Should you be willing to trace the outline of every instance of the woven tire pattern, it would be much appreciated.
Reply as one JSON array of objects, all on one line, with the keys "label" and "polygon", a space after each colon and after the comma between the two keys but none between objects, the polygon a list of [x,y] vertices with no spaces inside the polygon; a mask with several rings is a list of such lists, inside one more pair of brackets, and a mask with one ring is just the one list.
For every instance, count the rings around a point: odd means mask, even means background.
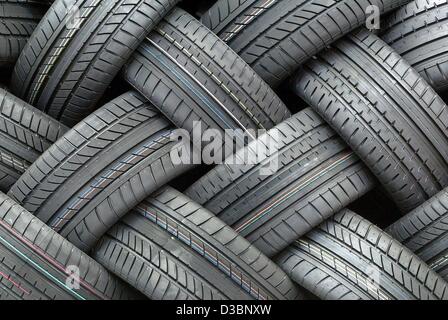
[{"label": "woven tire pattern", "polygon": [[360,300],[448,300],[448,63],[448,0],[53,0],[0,0],[0,300]]}]

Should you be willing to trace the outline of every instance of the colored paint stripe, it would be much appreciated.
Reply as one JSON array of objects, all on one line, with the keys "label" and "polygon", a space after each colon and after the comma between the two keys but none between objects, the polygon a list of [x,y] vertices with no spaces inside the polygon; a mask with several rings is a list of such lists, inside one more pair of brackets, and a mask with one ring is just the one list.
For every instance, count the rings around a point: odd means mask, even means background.
[{"label": "colored paint stripe", "polygon": [[243,232],[256,222],[263,218],[271,212],[276,208],[299,192],[304,188],[308,186],[332,170],[339,165],[347,161],[356,157],[355,154],[350,152],[351,153],[347,154],[333,163],[318,174],[313,176],[309,178],[305,181],[289,190],[287,190],[278,197],[273,199],[273,201],[269,202],[268,205],[261,210],[256,213],[249,219],[240,225],[235,227],[235,231],[239,233]]},{"label": "colored paint stripe", "polygon": [[[135,209],[138,213],[177,238],[182,242],[190,247],[199,254],[204,257],[221,271],[225,273],[228,277],[256,299],[261,300],[267,300],[268,298],[266,295],[262,294],[258,288],[254,288],[251,283],[247,282],[243,277],[244,274],[238,269],[232,269],[233,263],[221,256],[218,251],[207,249],[206,247],[211,247],[204,242],[200,243],[192,239],[189,235],[185,234],[176,227],[176,223],[174,221],[171,225],[167,220],[173,220],[168,217],[165,217],[166,221],[161,220],[157,214],[151,212],[148,205],[146,208],[139,205]],[[222,261],[227,262],[229,266],[222,263]],[[234,271],[239,271],[240,275],[239,275]],[[216,254],[216,258],[213,254],[214,251]],[[251,279],[248,275],[245,277]]]},{"label": "colored paint stripe", "polygon": [[49,222],[49,226],[59,233],[75,215],[88,203],[89,203],[94,196],[121,176],[131,168],[139,163],[154,151],[159,149],[152,149],[156,146],[164,146],[170,139],[171,131],[163,131],[155,137],[151,137],[143,146],[140,146],[129,152],[131,154],[125,156],[114,164],[111,168],[104,171],[89,186],[85,188],[63,209],[59,211],[53,219]]},{"label": "colored paint stripe", "polygon": [[27,256],[18,250],[11,244],[5,239],[1,236],[0,237],[0,241],[4,243],[8,247],[18,255],[41,272],[42,273],[48,278],[52,280],[69,291],[78,298],[82,300],[86,299],[80,295],[67,286],[58,279],[52,275],[42,267],[40,266]]},{"label": "colored paint stripe", "polygon": [[[219,87],[221,87],[228,96],[243,109],[243,110],[255,123],[260,129],[266,129],[263,125],[249,109],[224,82],[219,79],[211,70],[200,61],[189,51],[180,43],[174,38],[169,35],[161,29],[157,27],[156,31],[167,40],[174,45],[189,58],[193,62],[207,74]],[[154,42],[148,38],[149,41],[154,45],[176,64],[195,80],[196,84],[197,83],[206,90],[209,95],[212,95],[206,88],[181,65],[167,53],[159,46]],[[247,130],[243,124],[220,102],[219,103],[222,108],[234,119],[243,130]],[[217,100],[213,94],[212,97]]]},{"label": "colored paint stripe", "polygon": [[[193,93],[205,104],[206,104],[216,117],[218,118],[230,129],[234,127],[232,124],[228,123],[221,112],[217,111],[220,109],[214,106],[212,102],[209,101],[207,97],[198,91],[187,79],[174,69],[163,59],[158,55],[152,51],[150,47],[146,45],[142,45],[141,48],[149,54],[166,68],[170,70],[181,83],[188,87],[189,90]],[[149,40],[154,46],[154,42],[151,39],[147,38],[148,42]],[[221,104],[219,105],[225,110],[226,108]],[[159,46],[159,51],[164,52]]]},{"label": "colored paint stripe", "polygon": [[11,276],[7,275],[4,273],[0,271],[0,276],[1,276],[8,281],[13,284],[13,286],[17,288],[22,292],[28,295],[29,295],[32,293],[26,289],[20,284],[12,279]]},{"label": "colored paint stripe", "polygon": [[[0,225],[6,229],[20,241],[29,247],[42,258],[47,261],[56,268],[60,271],[68,276],[72,275],[67,272],[65,267],[61,264],[48,255],[47,253],[27,239],[20,234],[14,229],[2,220],[0,220]],[[20,256],[27,261],[36,268],[49,278],[53,280],[61,286],[69,291],[78,298],[82,300],[86,300],[85,298],[66,285],[52,275],[42,267],[40,266],[30,258],[21,252],[14,246],[7,241],[7,240],[0,236],[0,241],[3,241],[6,245]],[[106,297],[98,292],[82,279],[79,279],[78,283],[91,293],[103,299],[106,299]]]}]

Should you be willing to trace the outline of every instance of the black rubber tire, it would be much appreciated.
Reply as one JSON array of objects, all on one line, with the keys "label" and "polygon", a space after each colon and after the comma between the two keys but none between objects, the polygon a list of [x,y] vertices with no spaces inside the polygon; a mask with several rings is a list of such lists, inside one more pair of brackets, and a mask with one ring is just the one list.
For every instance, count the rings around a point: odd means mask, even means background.
[{"label": "black rubber tire", "polygon": [[10,188],[36,159],[48,148],[68,130],[65,126],[17,98],[0,87],[0,187],[0,191],[8,192]]},{"label": "black rubber tire", "polygon": [[295,285],[276,264],[262,254],[258,250],[212,214],[176,190],[167,186],[140,204],[104,237],[93,255],[97,261],[152,299],[199,299],[203,300],[222,299],[240,300],[255,299],[265,300],[278,299],[297,299],[301,296]]},{"label": "black rubber tire", "polygon": [[333,1],[311,0],[284,0],[280,1],[252,0],[220,0],[202,16],[202,22],[223,39],[271,86],[275,87],[292,74],[304,62],[335,41],[364,23],[367,19],[366,10],[370,5],[376,5],[383,14],[409,1],[407,0],[337,0]]},{"label": "black rubber tire", "polygon": [[278,97],[262,79],[239,57],[224,43],[192,16],[181,9],[175,9],[154,30],[135,53],[132,60],[124,67],[124,78],[147,98],[180,128],[183,128],[191,132],[197,126],[194,122],[201,121],[202,131],[211,128],[223,131],[227,129],[239,129],[245,131],[249,129],[269,129],[290,116],[290,112]]},{"label": "black rubber tire", "polygon": [[[35,217],[5,195],[0,192],[0,300],[66,300],[77,299],[81,300],[112,299],[134,299],[141,298],[139,293],[114,276],[92,259],[76,248],[68,241],[56,233]],[[79,270],[79,274],[71,273]]]},{"label": "black rubber tire", "polygon": [[448,188],[444,190],[388,228],[387,231],[396,239],[401,242],[426,262],[429,266],[446,280],[448,280]]},{"label": "black rubber tire", "polygon": [[[13,74],[12,91],[21,98],[69,126],[73,126],[92,112],[108,86],[147,34],[179,0],[141,0],[135,1],[113,0],[104,1],[98,0],[58,0],[51,6],[20,55]],[[75,14],[79,11],[79,19]]]},{"label": "black rubber tire", "polygon": [[387,21],[382,34],[382,39],[387,43],[409,63],[413,68],[417,70],[426,81],[437,91],[443,91],[448,89],[448,4],[446,0],[415,0],[393,13]]},{"label": "black rubber tire", "polygon": [[49,1],[23,0],[0,0],[0,67],[9,67],[14,65],[30,36],[35,29],[49,7]]},{"label": "black rubber tire", "polygon": [[[308,108],[292,117],[268,132],[269,138],[261,137],[259,141],[264,141],[264,145],[275,149],[267,151],[268,157],[245,165],[228,161],[224,164],[216,167],[186,190],[186,194],[212,212],[252,243],[265,254],[271,257],[278,253],[332,215],[338,212],[373,188],[377,182],[367,168],[327,124],[312,110]],[[241,160],[249,152],[248,148],[258,149],[250,145],[239,152]],[[278,165],[278,170],[272,174],[266,174],[265,169]]]},{"label": "black rubber tire", "polygon": [[406,213],[423,203],[448,185],[448,107],[437,94],[416,71],[377,36],[364,30],[360,30],[335,44],[333,49],[323,53],[305,66],[303,71],[299,73],[294,83],[295,91],[328,121],[368,166],[379,179],[401,210]]},{"label": "black rubber tire", "polygon": [[106,105],[84,120],[51,147],[31,166],[11,189],[10,195],[32,213],[60,233],[83,251],[88,251],[104,233],[124,215],[148,196],[173,178],[187,170],[191,166],[185,165],[174,166],[171,160],[171,150],[178,144],[171,139],[172,127],[153,106],[137,93],[128,92]]},{"label": "black rubber tire", "polygon": [[425,264],[422,260],[389,235],[355,213],[344,210],[298,241],[279,256],[276,261],[296,282],[322,299],[331,300],[432,300],[448,300],[448,284]]}]

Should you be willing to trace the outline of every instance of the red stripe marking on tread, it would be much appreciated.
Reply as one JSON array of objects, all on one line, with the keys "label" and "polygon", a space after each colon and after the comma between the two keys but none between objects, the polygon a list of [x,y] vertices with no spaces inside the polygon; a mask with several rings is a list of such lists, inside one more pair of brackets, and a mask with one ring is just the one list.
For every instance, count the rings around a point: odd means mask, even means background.
[{"label": "red stripe marking on tread", "polygon": [[[2,226],[15,236],[18,239],[29,247],[40,256],[51,264],[63,273],[67,275],[67,276],[71,276],[71,274],[67,272],[65,267],[57,261],[51,257],[44,251],[40,248],[35,245],[30,241],[24,237],[2,220],[0,220],[0,225]],[[87,283],[82,279],[80,278],[78,282],[81,285],[90,292],[96,296],[101,298],[108,301],[108,298],[93,288]]]},{"label": "red stripe marking on tread", "polygon": [[0,271],[0,276],[2,276],[2,277],[10,282],[16,287],[23,292],[29,295],[31,294],[31,292],[25,289],[22,285],[18,283],[13,280],[12,279],[9,275],[7,275]]}]

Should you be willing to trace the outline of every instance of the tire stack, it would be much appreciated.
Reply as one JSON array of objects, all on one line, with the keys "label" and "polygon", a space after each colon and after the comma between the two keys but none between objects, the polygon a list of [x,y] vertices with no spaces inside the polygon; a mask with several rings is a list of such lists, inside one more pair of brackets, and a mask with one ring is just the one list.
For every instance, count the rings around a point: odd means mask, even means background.
[{"label": "tire stack", "polygon": [[[221,0],[206,2],[183,0],[0,0],[0,299],[26,300],[33,299],[274,300],[448,300],[448,105],[448,0]],[[212,154],[205,140],[179,140],[179,133],[208,135],[216,148]],[[208,153],[217,161],[205,164],[177,159]],[[381,14],[379,31],[366,30],[373,13]],[[261,145],[255,161],[238,162]]]}]

